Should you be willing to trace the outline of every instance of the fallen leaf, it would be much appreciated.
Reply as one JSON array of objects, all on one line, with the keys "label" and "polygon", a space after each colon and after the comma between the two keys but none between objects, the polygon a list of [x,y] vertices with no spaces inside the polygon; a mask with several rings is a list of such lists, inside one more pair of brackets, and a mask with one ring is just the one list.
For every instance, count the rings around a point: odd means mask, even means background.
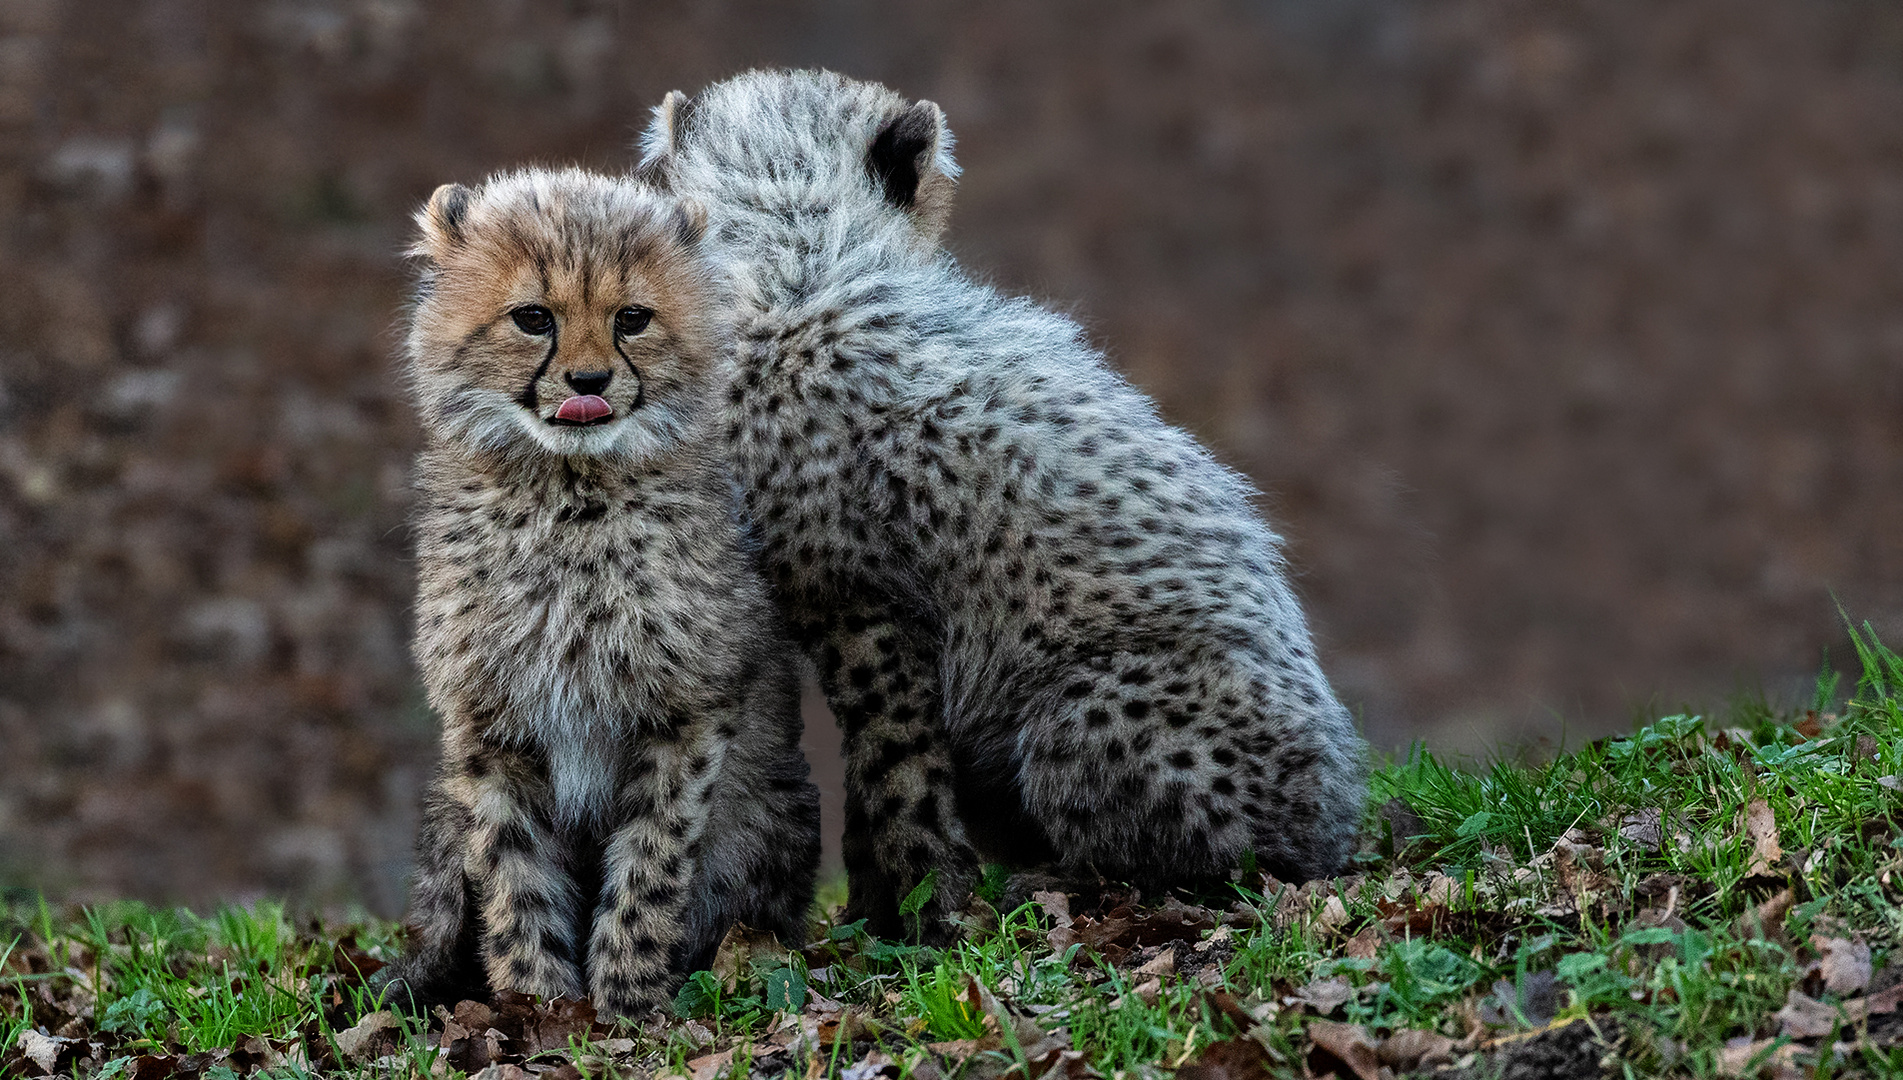
[{"label": "fallen leaf", "polygon": [[1307,1033],[1315,1048],[1309,1058],[1309,1069],[1318,1076],[1333,1072],[1340,1076],[1342,1067],[1348,1069],[1360,1080],[1380,1080],[1381,1066],[1378,1053],[1378,1045],[1366,1029],[1358,1025],[1317,1020],[1309,1023]]},{"label": "fallen leaf", "polygon": [[1174,974],[1176,969],[1174,950],[1165,949],[1161,951],[1154,957],[1136,969],[1136,974],[1155,976],[1165,976]]},{"label": "fallen leaf", "polygon": [[[491,1040],[484,1038],[481,1032],[489,1029],[485,1026],[481,1031],[472,1030],[452,1017],[444,1021],[443,1029],[439,1038],[439,1045],[449,1066],[473,1074],[488,1064],[493,1059],[490,1050]],[[465,1002],[460,1005],[477,1005],[473,1002]]]},{"label": "fallen leaf", "polygon": [[787,965],[790,954],[772,932],[756,930],[736,922],[722,939],[709,970],[718,978],[729,993],[736,992],[742,982],[751,979],[754,961],[758,961],[767,967],[778,967]]},{"label": "fallen leaf", "polygon": [[597,1012],[592,1002],[586,999],[558,998],[546,1003],[537,1013],[533,1031],[525,1033],[526,1053],[537,1053],[568,1048],[575,1038],[586,1038],[596,1022]]},{"label": "fallen leaf", "polygon": [[1342,898],[1337,895],[1331,895],[1326,899],[1321,910],[1316,916],[1312,924],[1315,931],[1326,932],[1336,930],[1348,922],[1349,916]]},{"label": "fallen leaf", "polygon": [[1899,982],[1885,990],[1871,995],[1864,999],[1866,1015],[1882,1015],[1896,1012],[1903,1007],[1903,982]]},{"label": "fallen leaf", "polygon": [[1031,892],[1031,900],[1042,908],[1052,919],[1061,924],[1068,923],[1071,919],[1068,896],[1064,892],[1040,890]]},{"label": "fallen leaf", "polygon": [[1223,1016],[1241,1032],[1246,1032],[1256,1024],[1258,1018],[1251,1013],[1234,995],[1226,991],[1217,990],[1204,993],[1201,998],[1202,1002],[1208,1006],[1212,1014]]},{"label": "fallen leaf", "polygon": [[1759,937],[1773,940],[1783,938],[1783,921],[1794,903],[1794,891],[1787,886],[1740,915],[1734,927],[1738,936],[1746,938]]},{"label": "fallen leaf", "polygon": [[966,1039],[935,1042],[928,1043],[927,1047],[933,1052],[951,1059],[954,1064],[959,1063],[977,1054],[997,1048],[999,1043],[994,1039]]},{"label": "fallen leaf", "polygon": [[1555,876],[1561,888],[1572,901],[1574,910],[1584,912],[1593,898],[1614,890],[1615,882],[1604,873],[1605,853],[1603,848],[1589,843],[1568,839],[1576,830],[1568,830],[1568,834],[1557,841],[1551,851]]},{"label": "fallen leaf", "polygon": [[1430,1067],[1452,1062],[1456,1040],[1431,1030],[1407,1029],[1395,1032],[1382,1040],[1377,1049],[1377,1055],[1381,1063],[1399,1072],[1407,1072],[1422,1066]]},{"label": "fallen leaf", "polygon": [[1621,817],[1618,833],[1622,838],[1648,852],[1660,851],[1664,843],[1663,812],[1656,808],[1649,808]]},{"label": "fallen leaf", "polygon": [[1215,1042],[1204,1048],[1193,1061],[1178,1068],[1175,1074],[1176,1080],[1266,1080],[1270,1075],[1270,1062],[1265,1050],[1252,1039],[1233,1039]]},{"label": "fallen leaf", "polygon": [[469,1080],[538,1080],[537,1076],[517,1064],[492,1064],[480,1072],[471,1076]]},{"label": "fallen leaf", "polygon": [[70,1056],[76,1051],[79,1040],[48,1035],[38,1030],[29,1029],[21,1033],[16,1044],[25,1057],[41,1067],[44,1073],[59,1072],[58,1066],[61,1059]]},{"label": "fallen leaf", "polygon": [[1231,926],[1225,923],[1217,928],[1210,936],[1192,946],[1193,950],[1197,953],[1206,953],[1211,949],[1228,942],[1232,942],[1234,938],[1234,931]]},{"label": "fallen leaf", "polygon": [[1859,940],[1813,936],[1810,943],[1820,956],[1820,970],[1826,989],[1839,995],[1849,995],[1865,989],[1869,985],[1873,974],[1871,949],[1867,944]]},{"label": "fallen leaf", "polygon": [[1355,991],[1345,976],[1336,976],[1312,982],[1294,992],[1291,996],[1292,1002],[1308,1005],[1319,1016],[1326,1016],[1355,996]]},{"label": "fallen leaf", "polygon": [[391,1011],[381,1010],[366,1015],[350,1028],[335,1034],[334,1039],[338,1051],[349,1063],[360,1064],[384,1055],[396,1047],[403,1022]]},{"label": "fallen leaf", "polygon": [[1437,870],[1429,874],[1422,886],[1421,894],[1431,905],[1444,908],[1451,907],[1462,886],[1451,877]]},{"label": "fallen leaf", "polygon": [[1781,1035],[1794,1039],[1810,1039],[1827,1035],[1840,1025],[1839,1007],[1817,1001],[1796,990],[1787,993],[1787,1002],[1773,1017],[1779,1022]]},{"label": "fallen leaf", "polygon": [[1763,1080],[1799,1080],[1807,1074],[1798,1067],[1797,1060],[1801,1048],[1794,1044],[1786,1043],[1780,1046],[1774,1039],[1752,1040],[1747,1036],[1731,1039],[1718,1051],[1716,1065],[1721,1076],[1763,1078]]},{"label": "fallen leaf", "polygon": [[283,1055],[261,1037],[238,1038],[229,1052],[227,1062],[240,1075],[246,1075],[257,1067],[272,1068],[284,1062]]},{"label": "fallen leaf", "polygon": [[180,1069],[180,1057],[168,1054],[143,1054],[134,1058],[131,1065],[122,1075],[128,1080],[164,1080],[175,1075]]},{"label": "fallen leaf", "polygon": [[1022,1076],[1027,1080],[1081,1080],[1098,1075],[1090,1069],[1083,1052],[1066,1048],[1054,1047],[1039,1055],[1026,1054],[1027,1070],[1021,1070],[1015,1065],[1005,1073],[1004,1077]]},{"label": "fallen leaf", "polygon": [[1374,959],[1386,936],[1382,925],[1377,923],[1365,928],[1347,941],[1343,947],[1343,954],[1350,958],[1369,960]]},{"label": "fallen leaf", "polygon": [[691,1059],[684,1063],[691,1080],[712,1080],[730,1070],[735,1052],[734,1047],[729,1049]]},{"label": "fallen leaf", "polygon": [[1743,827],[1753,843],[1753,856],[1746,876],[1776,876],[1776,866],[1784,859],[1779,834],[1773,811],[1764,799],[1753,799],[1744,810]]}]

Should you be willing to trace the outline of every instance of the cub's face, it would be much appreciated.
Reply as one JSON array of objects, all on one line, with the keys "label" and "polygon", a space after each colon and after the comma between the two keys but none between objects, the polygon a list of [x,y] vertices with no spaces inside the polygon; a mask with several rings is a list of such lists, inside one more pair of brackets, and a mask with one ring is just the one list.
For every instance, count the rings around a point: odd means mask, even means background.
[{"label": "cub's face", "polygon": [[651,458],[676,446],[711,406],[714,383],[725,354],[724,298],[699,247],[704,218],[697,206],[656,193],[636,183],[573,171],[531,171],[494,178],[477,189],[451,185],[439,189],[419,216],[423,236],[416,251],[428,259],[408,338],[411,371],[424,423],[436,436],[504,455],[538,452],[569,457]]}]

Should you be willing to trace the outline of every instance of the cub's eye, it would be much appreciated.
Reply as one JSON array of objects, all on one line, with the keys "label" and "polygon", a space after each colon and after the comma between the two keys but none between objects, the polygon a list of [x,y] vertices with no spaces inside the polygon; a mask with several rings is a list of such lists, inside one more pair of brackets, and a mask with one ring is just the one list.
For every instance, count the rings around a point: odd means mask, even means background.
[{"label": "cub's eye", "polygon": [[637,336],[645,330],[654,314],[652,310],[638,306],[629,306],[619,310],[614,316],[614,328],[617,335],[623,337]]},{"label": "cub's eye", "polygon": [[550,333],[554,328],[555,322],[552,312],[545,307],[537,305],[526,305],[512,310],[510,314],[516,326],[525,333],[538,336]]}]

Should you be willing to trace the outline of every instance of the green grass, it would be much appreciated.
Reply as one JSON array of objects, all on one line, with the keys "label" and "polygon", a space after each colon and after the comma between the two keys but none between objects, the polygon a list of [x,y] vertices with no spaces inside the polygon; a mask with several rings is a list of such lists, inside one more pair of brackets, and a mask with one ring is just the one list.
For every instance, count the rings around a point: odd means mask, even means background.
[{"label": "green grass", "polygon": [[[1853,634],[1864,673],[1846,694],[1826,672],[1811,700],[1783,707],[1747,697],[1712,716],[1672,715],[1541,763],[1449,763],[1417,746],[1374,773],[1365,848],[1343,878],[1298,887],[1242,873],[1228,896],[1190,898],[1216,916],[1234,904],[1222,941],[1177,946],[1196,973],[1135,970],[1152,949],[1115,964],[1083,944],[1051,944],[1052,918],[1035,905],[998,913],[942,951],[870,938],[861,925],[822,921],[791,953],[758,957],[726,980],[701,972],[683,987],[668,1025],[618,1027],[606,1043],[578,1043],[569,1056],[591,1077],[617,1068],[684,1073],[711,1053],[729,1052],[719,1076],[818,1071],[832,1077],[883,1053],[902,1075],[998,1073],[1067,1043],[1102,1077],[1157,1080],[1220,1040],[1253,1039],[1272,1074],[1301,1075],[1318,1012],[1380,1040],[1408,1030],[1446,1035],[1484,1071],[1511,1034],[1584,1019],[1609,1040],[1627,1075],[1719,1076],[1727,1040],[1776,1036],[1776,1014],[1794,990],[1834,1004],[1815,974],[1811,938],[1861,938],[1881,976],[1903,937],[1903,661],[1866,628]],[[368,920],[329,930],[298,926],[274,903],[225,910],[209,918],[121,903],[63,915],[40,903],[13,903],[0,918],[0,1072],[9,1067],[23,1031],[71,1023],[108,1047],[103,1057],[65,1068],[69,1076],[120,1075],[137,1054],[218,1054],[260,1037],[280,1056],[269,1076],[427,1075],[439,1051],[421,1026],[406,1026],[380,1065],[342,1063],[335,1036],[377,1005],[339,962],[339,932],[376,958],[395,955],[395,928]],[[1816,1076],[1903,1076],[1903,1047],[1873,1044],[1853,1025],[1801,1047]],[[1769,860],[1746,824],[1768,812],[1780,851]],[[835,886],[824,907],[836,912],[844,896]],[[1400,799],[1412,817],[1379,811]],[[1770,902],[1773,918],[1747,917]]]}]

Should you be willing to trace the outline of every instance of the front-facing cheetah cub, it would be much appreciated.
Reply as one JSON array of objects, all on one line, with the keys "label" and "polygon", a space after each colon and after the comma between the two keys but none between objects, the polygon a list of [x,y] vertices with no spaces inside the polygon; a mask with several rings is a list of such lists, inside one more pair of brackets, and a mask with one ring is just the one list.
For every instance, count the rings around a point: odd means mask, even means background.
[{"label": "front-facing cheetah cub", "polygon": [[407,338],[409,370],[428,443],[419,460],[417,659],[444,726],[442,769],[426,800],[412,904],[413,947],[392,972],[419,1004],[489,987],[556,997],[590,994],[604,1011],[632,1014],[664,1001],[685,972],[703,967],[733,921],[795,937],[812,895],[819,846],[817,796],[800,753],[796,662],[742,542],[710,415],[729,345],[723,294],[700,250],[702,211],[632,183],[575,172],[527,171],[437,191],[419,216],[424,269]]}]

